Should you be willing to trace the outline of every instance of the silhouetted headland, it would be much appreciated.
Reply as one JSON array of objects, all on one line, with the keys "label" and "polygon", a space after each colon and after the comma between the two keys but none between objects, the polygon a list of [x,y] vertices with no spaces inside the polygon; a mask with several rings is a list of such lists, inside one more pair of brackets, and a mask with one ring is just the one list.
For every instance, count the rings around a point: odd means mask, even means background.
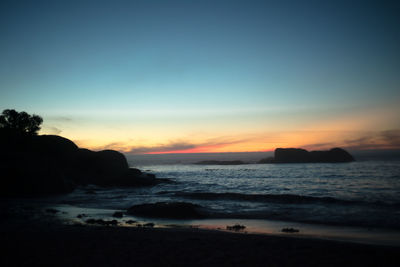
[{"label": "silhouetted headland", "polygon": [[0,158],[1,183],[0,195],[7,196],[19,196],[61,193],[71,192],[78,185],[94,184],[100,186],[151,186],[167,180],[165,179],[157,179],[155,175],[146,173],[134,168],[129,168],[126,158],[122,153],[111,150],[105,150],[97,152],[86,149],[80,148],[71,140],[55,135],[34,135],[20,134],[10,131],[0,129],[0,144],[2,151]]},{"label": "silhouetted headland", "polygon": [[259,163],[336,163],[351,162],[355,160],[351,154],[345,150],[341,148],[334,148],[327,151],[308,151],[304,149],[296,148],[277,148],[274,153],[274,157],[266,158],[259,161]]}]

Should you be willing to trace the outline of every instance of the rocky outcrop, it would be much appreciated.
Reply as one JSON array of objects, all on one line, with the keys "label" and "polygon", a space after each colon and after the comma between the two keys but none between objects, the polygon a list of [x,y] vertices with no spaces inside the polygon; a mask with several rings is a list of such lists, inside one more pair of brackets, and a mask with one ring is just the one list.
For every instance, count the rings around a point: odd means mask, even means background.
[{"label": "rocky outcrop", "polygon": [[70,162],[71,170],[74,174],[73,177],[75,183],[82,184],[94,184],[104,186],[113,185],[113,181],[126,175],[129,170],[128,164],[124,155],[118,151],[106,150],[97,152],[86,149],[78,149],[74,156]]},{"label": "rocky outcrop", "polygon": [[8,132],[0,131],[0,172],[1,176],[0,185],[0,195],[7,196],[22,195],[20,196],[38,195],[70,192],[78,185],[94,184],[101,186],[151,186],[163,181],[158,179],[152,174],[143,173],[137,169],[130,169],[126,159],[122,153],[111,150],[106,150],[97,152],[86,149],[79,148],[72,141],[62,137],[53,135],[25,135],[11,134]]},{"label": "rocky outcrop", "polygon": [[334,148],[327,151],[308,151],[304,149],[296,148],[276,148],[273,158],[268,158],[260,160],[259,163],[332,163],[351,162],[355,160],[352,155],[345,150],[340,148]]},{"label": "rocky outcrop", "polygon": [[1,175],[0,186],[0,195],[12,196],[17,195],[25,196],[42,194],[63,193],[72,191],[75,186],[74,182],[69,178],[68,165],[70,159],[73,154],[77,150],[77,146],[70,140],[57,136],[36,136],[16,134],[0,131],[0,144],[1,148],[0,159],[0,171]]}]

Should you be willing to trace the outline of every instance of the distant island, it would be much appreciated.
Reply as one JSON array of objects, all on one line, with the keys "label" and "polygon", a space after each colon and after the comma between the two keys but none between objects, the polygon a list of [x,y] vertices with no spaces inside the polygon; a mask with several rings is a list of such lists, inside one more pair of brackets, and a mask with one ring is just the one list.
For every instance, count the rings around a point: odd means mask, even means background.
[{"label": "distant island", "polygon": [[200,161],[195,163],[195,164],[202,165],[237,165],[248,164],[244,162],[239,160],[227,161],[208,160],[207,160],[203,161]]},{"label": "distant island", "polygon": [[354,157],[350,153],[345,150],[341,148],[335,148],[325,151],[308,151],[304,149],[298,148],[277,148],[274,153],[274,157],[271,157],[260,160],[259,163],[337,163],[350,162],[355,161]]}]

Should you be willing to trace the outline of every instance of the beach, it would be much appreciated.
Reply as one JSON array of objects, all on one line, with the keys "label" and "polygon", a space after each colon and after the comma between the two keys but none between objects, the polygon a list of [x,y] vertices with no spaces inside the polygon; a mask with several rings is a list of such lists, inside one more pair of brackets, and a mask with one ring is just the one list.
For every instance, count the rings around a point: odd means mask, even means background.
[{"label": "beach", "polygon": [[26,204],[13,206],[8,202],[2,202],[1,222],[0,226],[1,244],[1,266],[157,266],[316,266],[400,266],[400,247],[383,246],[351,243],[308,238],[297,238],[290,235],[286,236],[264,235],[225,232],[192,228],[159,228],[102,226],[79,224],[66,224],[57,216],[43,207]]},{"label": "beach", "polygon": [[6,0],[0,4],[0,231],[0,267],[19,266],[97,266],[186,266],[339,266],[400,266],[400,1],[278,1],[242,0],[184,1],[102,0],[58,1]]}]

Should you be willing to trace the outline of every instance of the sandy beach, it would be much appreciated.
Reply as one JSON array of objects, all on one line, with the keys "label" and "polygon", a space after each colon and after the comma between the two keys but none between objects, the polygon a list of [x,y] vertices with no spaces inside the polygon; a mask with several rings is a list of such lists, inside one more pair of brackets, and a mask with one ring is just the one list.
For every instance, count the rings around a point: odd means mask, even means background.
[{"label": "sandy beach", "polygon": [[160,266],[318,266],[400,266],[400,247],[369,245],[313,239],[267,235],[239,234],[199,229],[177,228],[145,228],[109,226],[71,225],[66,225],[50,212],[37,207],[26,206],[11,207],[8,202],[6,207],[2,205],[0,234],[2,239],[0,265],[5,266]]}]

